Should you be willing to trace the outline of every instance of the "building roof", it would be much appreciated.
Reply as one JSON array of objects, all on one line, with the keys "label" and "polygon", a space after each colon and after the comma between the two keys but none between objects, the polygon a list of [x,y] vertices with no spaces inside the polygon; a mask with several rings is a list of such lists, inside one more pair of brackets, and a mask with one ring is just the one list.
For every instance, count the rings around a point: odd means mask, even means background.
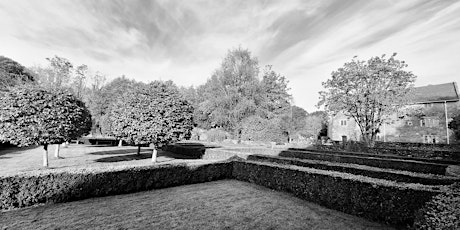
[{"label": "building roof", "polygon": [[428,103],[432,102],[451,101],[459,101],[459,93],[456,82],[451,82],[449,83],[423,86],[414,88],[412,101],[415,103]]}]

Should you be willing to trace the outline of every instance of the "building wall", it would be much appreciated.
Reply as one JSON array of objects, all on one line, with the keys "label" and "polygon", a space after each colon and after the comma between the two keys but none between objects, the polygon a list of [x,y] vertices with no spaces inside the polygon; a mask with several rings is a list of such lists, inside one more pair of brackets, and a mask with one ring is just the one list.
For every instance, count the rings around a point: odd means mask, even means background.
[{"label": "building wall", "polygon": [[[381,127],[377,139],[378,141],[399,142],[442,143],[447,143],[446,126],[444,108],[444,102],[440,103],[436,103],[412,105],[405,108],[414,111],[422,112],[409,117],[400,118],[395,114],[386,121],[386,124]],[[331,118],[329,129],[329,138],[335,141],[341,141],[343,136],[347,136],[347,140],[360,140],[360,132],[359,128],[352,118],[348,119],[341,113]],[[460,102],[447,102],[448,114],[448,123],[454,115],[460,111]],[[449,132],[450,142],[453,143],[453,133],[450,129]],[[343,125],[343,121],[346,121],[346,125]]]}]

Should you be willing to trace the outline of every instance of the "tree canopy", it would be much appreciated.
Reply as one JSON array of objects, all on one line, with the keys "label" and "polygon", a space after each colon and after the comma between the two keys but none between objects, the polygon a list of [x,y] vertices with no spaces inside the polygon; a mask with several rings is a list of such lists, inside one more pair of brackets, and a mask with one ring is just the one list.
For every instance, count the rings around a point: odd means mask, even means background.
[{"label": "tree canopy", "polygon": [[321,98],[319,105],[324,105],[326,110],[333,114],[342,113],[349,117],[353,118],[359,126],[363,140],[367,143],[368,146],[373,146],[375,139],[380,127],[388,116],[396,112],[408,102],[409,91],[413,86],[416,76],[410,72],[404,70],[407,66],[406,62],[395,59],[396,54],[393,55],[387,59],[384,54],[380,57],[373,57],[366,61],[357,60],[356,57],[342,67],[332,73],[332,78],[322,83],[325,90],[320,92]]},{"label": "tree canopy", "polygon": [[[258,60],[251,55],[250,51],[238,47],[237,49],[229,50],[221,65],[204,85],[197,87],[195,92],[190,89],[182,89],[184,95],[196,95],[193,100],[196,104],[194,116],[199,127],[207,129],[212,128],[220,128],[232,134],[240,140],[243,128],[243,124],[246,119],[257,115],[263,119],[270,120],[277,118],[289,110],[291,97],[288,93],[287,81],[285,77],[275,72],[270,65],[264,69],[262,80],[259,79],[259,67]],[[248,120],[256,122],[260,120],[254,119]]]},{"label": "tree canopy", "polygon": [[154,81],[154,82],[136,87],[124,93],[114,104],[109,117],[111,124],[111,134],[116,137],[123,140],[128,143],[139,145],[152,143],[156,146],[160,146],[186,138],[190,136],[193,125],[193,110],[189,103],[180,94],[176,86],[171,82]]},{"label": "tree canopy", "polygon": [[1,56],[0,57],[0,90],[9,87],[22,83],[27,82],[33,82],[35,79],[33,73],[31,72],[26,68],[17,62],[7,57]]},{"label": "tree canopy", "polygon": [[82,102],[72,95],[61,90],[50,92],[38,87],[21,87],[11,88],[0,101],[0,141],[5,142],[7,141],[17,146],[42,145],[60,143],[80,136],[89,132],[91,125],[91,117],[88,110]]}]

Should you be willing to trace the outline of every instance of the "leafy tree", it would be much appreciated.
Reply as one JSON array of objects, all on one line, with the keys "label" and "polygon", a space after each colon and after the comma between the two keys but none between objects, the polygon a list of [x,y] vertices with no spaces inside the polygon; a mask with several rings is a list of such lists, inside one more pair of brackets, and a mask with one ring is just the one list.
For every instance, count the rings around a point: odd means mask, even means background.
[{"label": "leafy tree", "polygon": [[305,133],[307,137],[313,137],[326,136],[327,134],[327,114],[323,111],[316,111],[307,115],[305,121]]},{"label": "leafy tree", "polygon": [[290,105],[290,101],[292,100],[292,96],[288,93],[289,89],[288,84],[288,80],[284,77],[272,70],[272,66],[268,65],[264,70],[264,74],[261,81],[260,86],[260,92],[258,95],[261,97],[259,103],[258,109],[261,116],[270,119],[277,117],[284,114],[289,111]]},{"label": "leafy tree", "polygon": [[453,118],[449,123],[448,125],[449,129],[453,130],[456,138],[456,140],[460,140],[460,113],[453,117]]},{"label": "leafy tree", "polygon": [[48,167],[48,154],[47,149],[49,144],[57,144],[83,135],[89,131],[91,126],[91,118],[89,112],[82,101],[78,100],[75,96],[58,89],[52,92],[47,91],[42,88],[34,87],[21,87],[11,88],[0,101],[0,137],[1,142],[9,142],[20,147],[32,145],[44,145],[43,165]]},{"label": "leafy tree", "polygon": [[319,105],[324,105],[326,110],[334,114],[341,112],[347,116],[353,118],[359,126],[362,137],[368,147],[373,147],[380,128],[386,117],[396,112],[406,104],[408,99],[409,93],[416,76],[410,72],[404,70],[407,66],[406,62],[395,59],[396,53],[386,60],[385,55],[378,57],[373,57],[366,61],[361,61],[353,58],[351,62],[345,63],[343,67],[332,73],[332,78],[322,83],[325,90],[320,92],[321,98]]},{"label": "leafy tree", "polygon": [[201,125],[207,127],[221,127],[226,131],[231,132],[240,139],[241,132],[241,121],[246,118],[255,114],[257,107],[255,99],[258,92],[258,81],[257,77],[259,68],[257,59],[251,56],[250,51],[239,48],[228,52],[222,63],[220,68],[216,70],[212,77],[208,80],[204,86],[200,88],[202,96],[205,100],[200,103],[197,108],[200,119],[200,121],[207,124]]},{"label": "leafy tree", "polygon": [[35,81],[33,73],[23,66],[17,62],[9,58],[0,55],[0,90],[4,90],[8,87],[20,84],[26,82],[31,82]]},{"label": "leafy tree", "polygon": [[193,126],[193,113],[192,108],[188,102],[180,94],[176,86],[169,82],[155,81],[146,85],[141,85],[127,92],[120,97],[113,107],[110,113],[110,118],[112,126],[112,135],[128,143],[138,145],[138,153],[139,155],[141,145],[152,143],[155,147],[152,156],[152,161],[156,161],[156,147],[157,147],[189,137]]}]

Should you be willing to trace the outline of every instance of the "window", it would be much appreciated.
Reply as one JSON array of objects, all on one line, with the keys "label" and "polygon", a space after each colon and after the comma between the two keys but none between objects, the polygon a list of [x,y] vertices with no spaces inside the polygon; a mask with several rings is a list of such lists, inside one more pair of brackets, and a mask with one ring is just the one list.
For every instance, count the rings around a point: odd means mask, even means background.
[{"label": "window", "polygon": [[345,120],[341,120],[340,123],[341,126],[346,126],[347,125],[347,121]]},{"label": "window", "polygon": [[430,143],[432,144],[439,143],[439,137],[435,135],[423,135],[423,143]]},{"label": "window", "polygon": [[420,126],[423,127],[438,127],[439,125],[439,119],[437,118],[424,118],[420,120]]}]

